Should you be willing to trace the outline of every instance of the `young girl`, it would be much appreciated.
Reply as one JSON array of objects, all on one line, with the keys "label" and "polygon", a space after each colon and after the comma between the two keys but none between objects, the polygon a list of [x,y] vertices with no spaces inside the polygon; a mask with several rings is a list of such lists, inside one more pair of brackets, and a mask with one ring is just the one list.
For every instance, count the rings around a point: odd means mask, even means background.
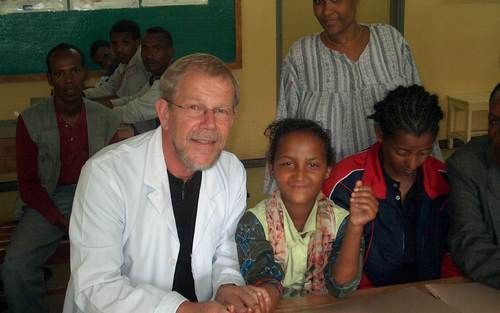
[{"label": "young girl", "polygon": [[[269,168],[277,183],[278,189],[267,199],[245,213],[237,227],[236,238],[241,272],[248,284],[262,286],[268,290],[274,307],[281,295],[290,297],[307,294],[324,294],[329,292],[337,296],[342,296],[356,289],[359,282],[361,268],[360,245],[363,227],[360,222],[371,220],[376,216],[377,203],[369,188],[358,184],[353,193],[351,204],[351,218],[347,218],[349,213],[335,204],[323,195],[321,188],[324,181],[329,175],[333,160],[330,139],[327,133],[314,121],[300,119],[284,119],[271,124],[266,131],[270,141],[270,147],[267,155]],[[330,252],[334,245],[338,246],[344,240],[340,253],[333,256]]]},{"label": "young girl", "polygon": [[[439,121],[444,117],[436,96],[430,94],[421,86],[414,85],[407,87],[401,86],[388,93],[385,99],[376,104],[374,114],[370,116],[376,123],[376,130],[378,142],[366,150],[344,159],[337,164],[325,184],[324,191],[336,204],[349,209],[351,190],[359,180],[372,187],[375,196],[379,202],[378,214],[375,219],[364,227],[364,240],[367,248],[364,257],[364,276],[360,286],[379,286],[440,278],[447,231],[447,208],[449,187],[446,178],[446,168],[444,164],[430,155],[439,129]],[[455,272],[453,264],[449,261],[445,268],[449,275]]]}]

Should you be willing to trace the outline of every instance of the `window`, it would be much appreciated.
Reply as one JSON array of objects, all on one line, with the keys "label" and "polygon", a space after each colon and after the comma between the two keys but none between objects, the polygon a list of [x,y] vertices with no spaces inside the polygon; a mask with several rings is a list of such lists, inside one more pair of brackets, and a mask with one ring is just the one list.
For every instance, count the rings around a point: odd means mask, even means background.
[{"label": "window", "polygon": [[140,4],[138,0],[70,0],[70,10],[92,10],[105,9],[126,8],[138,8]]},{"label": "window", "polygon": [[110,9],[124,8],[133,8],[157,6],[180,5],[204,5],[208,4],[208,0],[0,0],[0,14],[43,11],[89,10]]},{"label": "window", "polygon": [[199,4],[199,5],[208,3],[208,0],[142,0],[141,4],[143,7],[154,6],[177,5],[188,5]]},{"label": "window", "polygon": [[67,9],[67,0],[0,0],[0,13],[15,13],[22,12],[45,11],[63,11]]}]

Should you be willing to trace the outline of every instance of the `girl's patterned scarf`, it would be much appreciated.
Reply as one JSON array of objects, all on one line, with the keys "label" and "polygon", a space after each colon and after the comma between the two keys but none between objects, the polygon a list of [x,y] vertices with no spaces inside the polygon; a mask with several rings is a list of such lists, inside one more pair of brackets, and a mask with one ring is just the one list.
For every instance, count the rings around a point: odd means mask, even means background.
[{"label": "girl's patterned scarf", "polygon": [[[336,223],[333,212],[333,203],[321,193],[319,194],[317,200],[316,230],[311,236],[308,247],[307,264],[307,270],[304,287],[303,294],[325,294],[328,292],[325,285],[324,270],[329,258],[331,250],[331,243],[336,238],[335,228]],[[282,267],[285,272],[287,267],[287,248],[284,227],[284,206],[278,189],[266,202],[266,218],[268,226],[269,239],[274,251],[275,258]]]}]

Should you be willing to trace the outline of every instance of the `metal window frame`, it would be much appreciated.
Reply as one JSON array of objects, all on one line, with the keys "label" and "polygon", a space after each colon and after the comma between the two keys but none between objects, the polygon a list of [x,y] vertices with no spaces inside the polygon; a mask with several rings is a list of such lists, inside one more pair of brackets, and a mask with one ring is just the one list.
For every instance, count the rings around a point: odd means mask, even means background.
[{"label": "metal window frame", "polygon": [[390,24],[397,29],[400,33],[404,35],[404,26],[405,0],[391,0],[390,3]]}]

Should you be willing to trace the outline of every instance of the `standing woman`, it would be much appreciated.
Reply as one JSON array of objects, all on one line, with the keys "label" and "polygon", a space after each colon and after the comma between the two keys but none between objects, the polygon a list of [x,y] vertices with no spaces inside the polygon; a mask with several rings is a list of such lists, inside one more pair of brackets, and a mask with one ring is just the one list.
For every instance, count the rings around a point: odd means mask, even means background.
[{"label": "standing woman", "polygon": [[406,86],[420,83],[418,73],[408,44],[398,31],[391,26],[382,24],[362,25],[356,21],[356,12],[359,0],[312,0],[315,16],[324,29],[321,33],[307,36],[300,39],[292,45],[282,67],[277,120],[287,117],[306,118],[320,122],[330,133],[336,161],[366,148],[375,142],[376,138],[372,122],[365,117],[372,114],[374,104],[383,99],[389,90],[395,89],[399,85]]}]

